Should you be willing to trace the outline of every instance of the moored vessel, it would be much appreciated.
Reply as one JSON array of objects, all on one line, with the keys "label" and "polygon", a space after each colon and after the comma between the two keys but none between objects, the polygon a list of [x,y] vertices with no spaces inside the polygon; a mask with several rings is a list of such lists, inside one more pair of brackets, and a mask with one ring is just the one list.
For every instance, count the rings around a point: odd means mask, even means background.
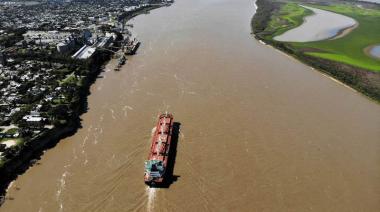
[{"label": "moored vessel", "polygon": [[135,38],[133,39],[127,39],[127,41],[125,47],[125,55],[134,55],[141,44],[141,42],[140,42]]},{"label": "moored vessel", "polygon": [[125,56],[123,56],[119,58],[117,68],[116,66],[114,70],[116,71],[119,71],[121,67],[125,64],[126,60],[127,60]]},{"label": "moored vessel", "polygon": [[145,167],[144,180],[146,184],[151,186],[163,183],[165,180],[169,157],[170,150],[171,146],[173,126],[173,115],[166,113],[160,115],[158,121],[156,125],[154,134],[152,140],[150,151],[148,158],[145,162]]},{"label": "moored vessel", "polygon": [[118,64],[119,68],[120,67],[125,64],[126,60],[127,60],[125,56],[123,56],[119,59]]}]

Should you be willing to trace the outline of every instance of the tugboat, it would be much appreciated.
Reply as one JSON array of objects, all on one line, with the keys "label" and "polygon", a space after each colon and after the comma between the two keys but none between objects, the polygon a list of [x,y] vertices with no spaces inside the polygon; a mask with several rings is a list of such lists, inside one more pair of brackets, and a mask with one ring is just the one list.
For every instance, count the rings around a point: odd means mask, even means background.
[{"label": "tugboat", "polygon": [[119,71],[122,65],[124,65],[126,61],[126,58],[127,57],[123,56],[119,59],[117,67],[113,70],[118,71]]},{"label": "tugboat", "polygon": [[118,66],[119,65],[120,66],[124,65],[126,61],[126,57],[124,56],[122,56],[119,60]]},{"label": "tugboat", "polygon": [[150,151],[148,158],[145,162],[145,169],[144,180],[147,185],[152,186],[158,185],[164,182],[166,175],[166,171],[169,158],[169,154],[171,146],[172,135],[173,127],[173,115],[166,113],[160,115],[158,120],[152,140]]},{"label": "tugboat", "polygon": [[117,65],[114,70],[116,71],[120,71],[121,65],[122,67],[125,63],[126,60],[127,62],[127,58],[124,56],[123,56],[119,58],[119,61]]}]

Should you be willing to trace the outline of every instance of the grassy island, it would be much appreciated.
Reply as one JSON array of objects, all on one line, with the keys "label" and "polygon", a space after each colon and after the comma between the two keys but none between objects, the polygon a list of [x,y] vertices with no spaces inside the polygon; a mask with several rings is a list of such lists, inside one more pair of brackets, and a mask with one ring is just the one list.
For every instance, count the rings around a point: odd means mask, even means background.
[{"label": "grassy island", "polygon": [[[258,10],[252,21],[252,28],[254,33],[257,38],[293,56],[307,64],[343,82],[357,90],[374,99],[380,102],[380,60],[370,56],[367,51],[368,47],[380,44],[380,6],[368,3],[360,3],[352,1],[329,1],[321,0],[312,2],[307,0],[294,1],[288,0],[284,1],[274,0],[257,0]],[[313,14],[312,11],[300,6],[300,4],[315,8],[324,10],[347,16],[356,20],[358,24],[354,28],[341,30],[337,37],[320,41],[306,42],[280,42],[273,38],[301,25],[306,17]]]}]

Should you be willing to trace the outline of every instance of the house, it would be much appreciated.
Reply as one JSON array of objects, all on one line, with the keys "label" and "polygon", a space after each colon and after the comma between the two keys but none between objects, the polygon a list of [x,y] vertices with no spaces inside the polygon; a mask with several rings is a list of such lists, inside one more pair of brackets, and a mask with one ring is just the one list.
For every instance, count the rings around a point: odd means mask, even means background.
[{"label": "house", "polygon": [[41,117],[39,113],[38,112],[32,111],[30,114],[23,117],[23,121],[24,119],[30,128],[40,128],[44,127],[45,121],[46,123],[46,118]]}]

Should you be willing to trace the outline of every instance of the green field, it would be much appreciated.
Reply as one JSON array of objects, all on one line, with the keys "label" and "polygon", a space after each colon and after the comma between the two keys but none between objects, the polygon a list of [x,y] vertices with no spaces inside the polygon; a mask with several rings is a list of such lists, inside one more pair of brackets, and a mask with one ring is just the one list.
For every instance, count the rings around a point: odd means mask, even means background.
[{"label": "green field", "polygon": [[300,26],[303,22],[304,17],[312,14],[312,11],[306,9],[302,7],[295,3],[287,3],[282,6],[279,12],[280,13],[277,13],[272,16],[267,28],[265,30],[273,33],[266,38],[272,39],[276,36],[281,34],[289,30],[290,29]]},{"label": "green field", "polygon": [[9,134],[14,134],[18,132],[19,129],[17,128],[12,128],[8,130],[5,132]]},{"label": "green field", "polygon": [[17,145],[23,144],[24,140],[21,138],[1,138],[0,141],[0,143],[5,142],[11,140],[17,141],[16,142]]},{"label": "green field", "polygon": [[[306,50],[305,54],[351,65],[357,67],[373,71],[380,72],[380,60],[375,59],[367,55],[364,51],[365,48],[372,45],[380,44],[380,10],[367,9],[347,4],[341,4],[337,5],[322,6],[316,5],[307,5],[309,6],[334,12],[354,18],[360,25],[350,33],[342,38],[331,40],[318,41],[314,42],[296,43],[297,42],[289,43],[293,48],[304,51]],[[272,18],[267,30],[272,30],[277,28],[277,31],[271,35],[270,39],[292,28],[299,26],[303,19],[308,13],[305,9],[294,3],[286,3],[281,7],[280,12],[272,16]]]}]

